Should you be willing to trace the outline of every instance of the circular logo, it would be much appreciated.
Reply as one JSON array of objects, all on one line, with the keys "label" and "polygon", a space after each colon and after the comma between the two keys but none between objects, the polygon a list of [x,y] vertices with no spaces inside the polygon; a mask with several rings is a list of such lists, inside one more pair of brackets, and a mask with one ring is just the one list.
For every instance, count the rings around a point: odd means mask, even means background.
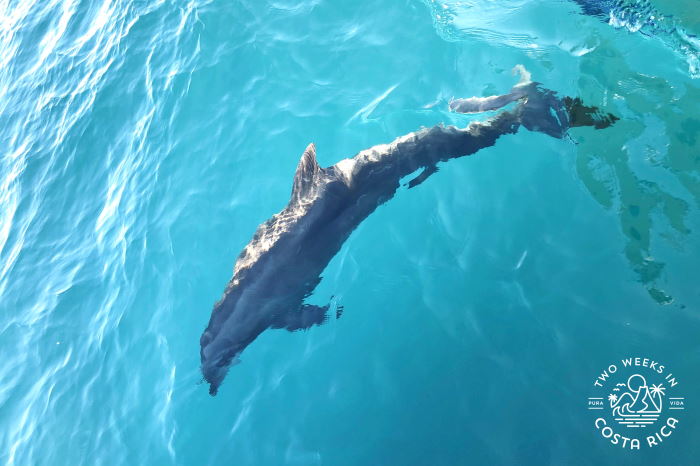
[{"label": "circular logo", "polygon": [[680,415],[685,408],[685,398],[677,393],[678,380],[663,364],[650,358],[633,357],[623,359],[618,363],[611,364],[600,373],[593,382],[592,396],[587,399],[587,409],[595,414],[594,426],[601,436],[612,444],[626,449],[637,450],[661,445],[671,435],[678,425]]}]

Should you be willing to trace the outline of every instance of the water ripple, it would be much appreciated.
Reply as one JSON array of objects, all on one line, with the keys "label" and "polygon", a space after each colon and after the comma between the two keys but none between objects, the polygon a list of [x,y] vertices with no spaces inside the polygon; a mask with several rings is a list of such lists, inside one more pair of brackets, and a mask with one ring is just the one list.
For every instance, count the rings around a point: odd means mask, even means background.
[{"label": "water ripple", "polygon": [[[491,423],[508,391],[492,381],[507,377],[524,395],[556,397],[543,364],[601,354],[581,334],[595,334],[612,342],[672,341],[692,354],[699,319],[690,311],[662,317],[638,288],[667,285],[681,296],[697,297],[691,271],[698,251],[689,232],[697,226],[698,177],[693,154],[700,140],[700,122],[693,114],[699,91],[686,75],[663,69],[656,78],[631,57],[631,38],[593,18],[581,19],[570,2],[485,1],[404,3],[378,2],[151,0],[0,0],[0,345],[0,462],[11,464],[350,464],[354,457],[405,464],[424,458],[451,465],[470,455],[483,465],[513,458],[516,447],[496,453],[497,446],[532,433],[497,430]],[[198,337],[239,253],[257,225],[287,202],[293,172],[303,147],[315,140],[324,166],[407,132],[442,121],[466,122],[441,108],[447,96],[498,93],[513,84],[508,70],[521,61],[554,88],[605,104],[624,117],[620,132],[583,134],[579,146],[522,133],[473,158],[453,162],[416,190],[403,190],[353,234],[326,272],[314,298],[347,307],[342,319],[304,333],[273,332],[255,342],[216,400],[199,383]],[[654,236],[668,230],[689,255],[660,247],[669,279],[650,256],[667,240]],[[615,277],[615,293],[598,280],[600,267]],[[545,427],[551,413],[542,409],[534,413]],[[561,21],[542,21],[544,7]],[[430,410],[418,410],[416,400],[430,400]],[[489,425],[488,434],[473,431],[472,425]],[[649,134],[664,133],[663,143]]]}]

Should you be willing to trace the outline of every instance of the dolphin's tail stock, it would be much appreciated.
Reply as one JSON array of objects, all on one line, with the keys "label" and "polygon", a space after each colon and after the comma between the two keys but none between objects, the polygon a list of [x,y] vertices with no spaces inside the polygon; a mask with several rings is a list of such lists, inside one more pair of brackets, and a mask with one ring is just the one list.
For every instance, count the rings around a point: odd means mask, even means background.
[{"label": "dolphin's tail stock", "polygon": [[473,97],[465,99],[454,99],[448,104],[451,111],[468,114],[500,109],[513,102],[519,102],[518,107],[512,112],[517,116],[518,122],[530,130],[542,132],[557,138],[562,138],[566,135],[569,128],[581,126],[592,126],[596,129],[601,129],[609,127],[620,118],[608,113],[600,112],[597,107],[584,105],[580,98],[564,97],[558,97],[556,92],[542,87],[539,83],[531,81],[529,72],[521,65],[517,65],[512,72],[520,74],[520,80],[507,94],[487,97]]}]

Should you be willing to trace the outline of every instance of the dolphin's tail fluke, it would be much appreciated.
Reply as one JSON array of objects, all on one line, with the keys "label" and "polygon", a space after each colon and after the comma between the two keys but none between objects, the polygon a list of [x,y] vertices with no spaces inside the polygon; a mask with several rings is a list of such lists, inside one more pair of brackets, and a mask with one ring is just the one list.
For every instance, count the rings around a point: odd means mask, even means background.
[{"label": "dolphin's tail fluke", "polygon": [[599,111],[597,107],[584,105],[580,98],[564,97],[559,97],[556,92],[542,87],[539,83],[531,81],[531,74],[521,65],[517,65],[512,71],[520,75],[520,80],[508,94],[485,97],[473,97],[465,99],[453,99],[449,104],[450,111],[461,113],[475,113],[499,109],[513,102],[519,102],[517,108],[512,112],[516,119],[515,124],[519,124],[532,131],[542,132],[554,137],[563,138],[570,127],[591,126],[597,129],[607,128],[620,118],[612,114]]},{"label": "dolphin's tail fluke", "polygon": [[580,98],[564,97],[559,97],[556,92],[542,87],[536,83],[528,85],[527,94],[515,111],[521,124],[531,131],[542,132],[556,138],[564,138],[571,127],[590,126],[596,129],[602,129],[610,126],[620,119],[610,113],[600,111],[597,107],[584,105]]},{"label": "dolphin's tail fluke", "polygon": [[596,129],[604,129],[614,124],[614,122],[620,119],[611,113],[600,112],[598,108],[593,106],[584,106],[580,98],[563,97],[564,105],[568,114],[570,127],[588,126],[592,126]]}]

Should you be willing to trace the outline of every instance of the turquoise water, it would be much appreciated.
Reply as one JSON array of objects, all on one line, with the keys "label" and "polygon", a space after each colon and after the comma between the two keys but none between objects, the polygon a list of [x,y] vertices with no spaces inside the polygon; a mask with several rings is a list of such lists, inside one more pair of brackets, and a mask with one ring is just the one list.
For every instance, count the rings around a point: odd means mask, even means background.
[{"label": "turquoise water", "polygon": [[[515,0],[454,2],[302,1],[67,1],[0,2],[0,139],[0,354],[0,463],[20,465],[133,464],[339,465],[574,464],[698,464],[700,423],[693,401],[700,398],[700,290],[698,284],[700,175],[700,80],[693,78],[693,48],[682,49],[668,30],[653,34],[583,15],[575,3]],[[506,92],[515,81],[509,70],[522,63],[538,82],[616,114],[622,119],[609,130],[573,129],[569,141],[524,131],[468,158],[451,161],[418,188],[401,191],[364,222],[329,265],[311,301],[323,305],[332,295],[345,309],[342,318],[304,332],[267,331],[247,349],[215,397],[210,397],[199,373],[199,337],[231,274],[235,259],[258,225],[287,204],[295,165],[308,142],[316,142],[320,164],[327,166],[370,146],[439,122],[465,125],[471,118],[446,112],[449,98]],[[677,431],[657,450],[626,452],[601,438],[583,404],[595,377],[610,361],[637,354],[667,361],[690,402]],[[700,22],[692,3],[654,1],[691,35]]]}]

